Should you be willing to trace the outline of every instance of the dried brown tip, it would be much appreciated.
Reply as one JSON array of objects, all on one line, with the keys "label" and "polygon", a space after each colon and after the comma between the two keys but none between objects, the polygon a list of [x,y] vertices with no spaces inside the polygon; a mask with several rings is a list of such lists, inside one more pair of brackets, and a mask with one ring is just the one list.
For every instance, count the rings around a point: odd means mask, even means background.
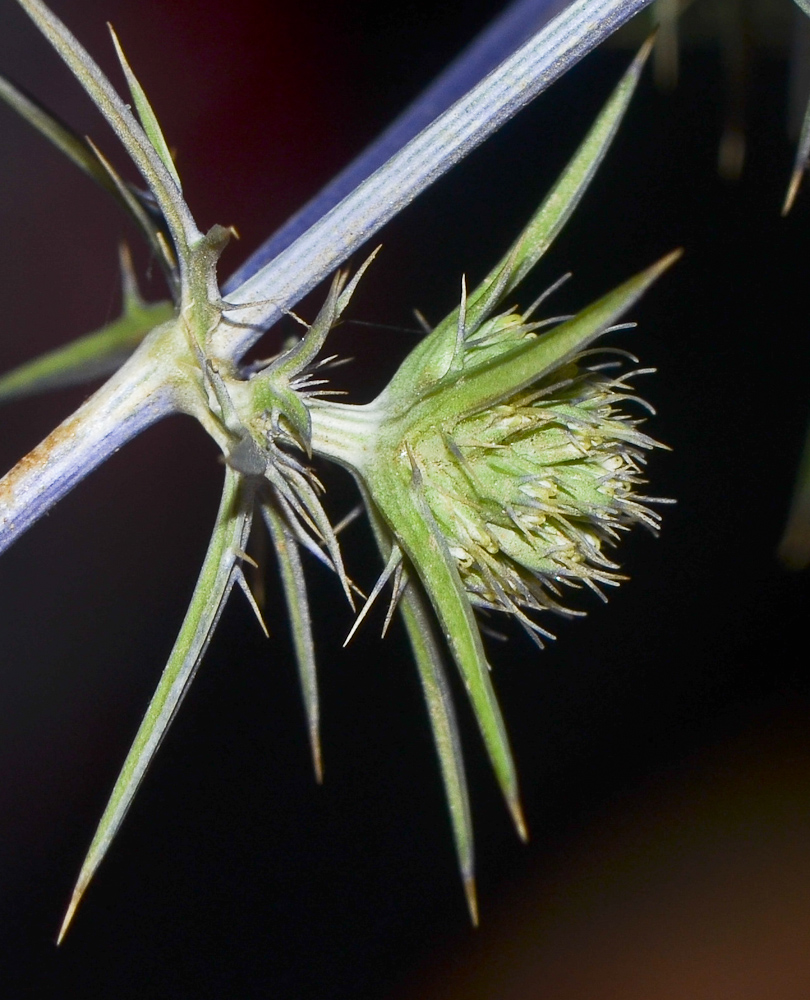
[{"label": "dried brown tip", "polygon": [[783,217],[789,213],[795,200],[804,172],[804,165],[795,168],[792,174],[781,213]]},{"label": "dried brown tip", "polygon": [[57,946],[61,945],[63,939],[71,923],[84,891],[85,886],[77,885],[73,892],[72,896],[57,937],[56,944]]},{"label": "dried brown tip", "polygon": [[316,783],[320,786],[323,782],[323,768],[321,747],[319,734],[317,724],[310,729],[310,742]]},{"label": "dried brown tip", "polygon": [[509,802],[509,809],[517,832],[520,838],[524,843],[528,841],[528,831],[520,802],[516,797],[515,799]]},{"label": "dried brown tip", "polygon": [[464,884],[464,889],[469,912],[472,924],[476,929],[479,925],[479,916],[475,880],[473,876],[465,877]]}]

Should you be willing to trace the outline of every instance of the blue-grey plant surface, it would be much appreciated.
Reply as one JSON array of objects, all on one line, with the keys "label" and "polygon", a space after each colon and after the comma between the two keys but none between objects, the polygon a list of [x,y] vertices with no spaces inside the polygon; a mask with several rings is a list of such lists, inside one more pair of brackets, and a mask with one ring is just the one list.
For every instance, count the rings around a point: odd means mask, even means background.
[{"label": "blue-grey plant surface", "polygon": [[[284,586],[274,572],[244,572],[273,635],[265,641],[248,606],[232,598],[193,685],[58,956],[51,944],[74,877],[176,638],[210,534],[225,468],[197,425],[180,416],[149,429],[97,471],[4,556],[3,815],[11,817],[4,855],[10,969],[43,996],[67,991],[121,995],[388,996],[417,962],[467,930],[450,823],[408,635],[395,617],[383,642],[386,592],[343,651],[352,616],[335,575],[303,552],[317,647],[323,785],[315,785],[293,649],[288,638]],[[677,497],[661,539],[624,544],[618,558],[631,580],[604,609],[596,596],[574,595],[585,622],[541,615],[540,626],[559,636],[542,651],[498,614],[499,603],[526,610],[521,589],[493,590],[474,521],[450,543],[468,593],[496,608],[482,623],[508,639],[484,638],[520,779],[530,847],[514,839],[461,684],[450,677],[466,758],[486,935],[494,932],[520,870],[546,866],[627,792],[713,738],[712,719],[764,719],[795,690],[800,671],[786,654],[800,601],[771,561],[801,436],[801,361],[787,307],[802,213],[780,225],[776,215],[793,154],[780,132],[780,61],[756,63],[763,109],[750,128],[749,167],[736,191],[714,178],[715,108],[719,103],[717,61],[708,53],[685,63],[681,91],[664,101],[646,84],[579,211],[526,284],[500,305],[524,309],[569,270],[575,275],[544,303],[536,319],[572,314],[679,244],[688,250],[683,263],[630,315],[642,325],[610,339],[661,371],[631,384],[662,412],[645,430],[675,450],[653,460],[653,495]],[[223,276],[367,142],[495,12],[482,5],[464,22],[427,8],[260,10],[246,2],[194,17],[170,5],[58,11],[124,90],[103,22],[110,19],[161,121],[198,226],[234,224],[242,237],[222,257]],[[430,378],[464,382],[467,349],[486,359],[500,338],[535,333],[514,323],[473,333],[474,292],[558,178],[629,62],[629,56],[603,53],[582,65],[382,232],[380,249],[324,349],[354,362],[324,373],[355,402],[372,403],[423,334],[414,307],[434,326],[457,307],[464,273],[469,302]],[[146,299],[166,297],[162,279],[108,199],[9,113],[8,153],[20,158],[7,183],[5,370],[118,318],[118,241],[130,242]],[[29,24],[10,12],[3,68],[121,164],[114,141]],[[478,457],[482,428],[461,423],[408,456],[409,488],[424,526],[448,517],[442,496],[458,496],[458,469],[485,495]],[[86,388],[6,406],[3,461],[9,467],[86,397]],[[385,501],[374,461],[359,459],[281,406],[275,419],[353,470],[379,509]],[[384,565],[361,518],[338,534],[348,575],[368,594]],[[358,500],[351,476],[318,462],[329,513],[337,522]],[[458,463],[447,487],[429,476],[436,447]],[[512,526],[501,525],[496,547],[514,554],[523,513],[512,505]],[[295,318],[286,316],[263,358],[300,334]],[[311,323],[328,297],[324,286],[294,308]],[[252,474],[250,460],[229,446],[230,470]],[[256,538],[249,552],[271,569],[275,558]]]}]

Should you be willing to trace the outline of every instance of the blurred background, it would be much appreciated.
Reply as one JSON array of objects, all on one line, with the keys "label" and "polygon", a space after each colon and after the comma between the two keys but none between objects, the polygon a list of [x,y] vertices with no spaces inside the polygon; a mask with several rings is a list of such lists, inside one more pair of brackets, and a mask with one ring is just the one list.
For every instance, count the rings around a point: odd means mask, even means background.
[{"label": "blurred background", "polygon": [[[810,580],[783,570],[775,558],[810,409],[809,190],[786,220],[778,215],[791,169],[789,53],[802,44],[790,2],[714,5],[742,16],[741,50],[721,44],[723,19],[696,22],[671,93],[645,78],[615,145],[574,219],[525,288],[524,302],[570,269],[576,274],[550,305],[554,313],[575,310],[677,245],[686,255],[633,313],[640,327],[613,340],[659,371],[638,385],[659,411],[647,429],[673,449],[650,460],[651,494],[675,498],[658,540],[639,532],[622,544],[620,559],[631,579],[603,606],[584,594],[585,621],[548,623],[559,639],[540,654],[517,629],[491,650],[496,682],[517,758],[532,841],[525,847],[514,837],[460,688],[458,700],[473,800],[482,928],[469,928],[425,709],[402,629],[379,641],[380,614],[343,650],[350,618],[332,578],[310,566],[319,648],[326,783],[313,781],[301,701],[273,567],[267,571],[269,643],[239,596],[233,597],[189,695],[61,949],[53,943],[83,855],[179,627],[207,542],[223,474],[213,445],[189,419],[156,425],[95,473],[0,560],[0,982],[7,997],[292,998],[299,1000],[494,998],[806,998],[810,984],[810,694],[806,657]],[[242,236],[222,261],[223,276],[355,154],[499,11],[494,0],[470,0],[463,9],[419,0],[271,3],[256,0],[53,0],[53,7],[119,83],[104,21],[111,20],[162,122],[199,225],[234,224]],[[372,398],[416,339],[413,306],[435,322],[453,307],[461,273],[476,281],[507,246],[566,162],[631,56],[617,43],[591,56],[383,231],[384,249],[352,302],[352,318],[377,326],[346,325],[334,334],[333,348],[356,359],[334,377],[357,400]],[[2,371],[118,315],[117,242],[136,239],[111,202],[6,108],[0,108]],[[1,0],[0,67],[122,164],[114,138],[15,3]],[[0,412],[0,464],[7,469],[85,398],[79,389],[12,405]],[[358,523],[344,536],[349,570],[367,588],[380,568],[366,530]],[[718,174],[718,149],[730,108],[747,141],[736,181]],[[354,504],[353,484],[338,470],[324,473],[337,518]],[[165,294],[156,273],[145,289],[155,298]],[[311,318],[323,291],[300,305]]]}]

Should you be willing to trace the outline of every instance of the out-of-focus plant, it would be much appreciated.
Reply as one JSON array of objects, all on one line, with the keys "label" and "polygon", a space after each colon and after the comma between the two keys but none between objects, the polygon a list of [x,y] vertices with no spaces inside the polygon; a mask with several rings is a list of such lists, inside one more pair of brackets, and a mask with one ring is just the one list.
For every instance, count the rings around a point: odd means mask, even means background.
[{"label": "out-of-focus plant", "polygon": [[358,623],[388,580],[393,590],[388,619],[398,605],[405,620],[433,727],[470,913],[477,920],[470,813],[459,738],[441,651],[445,644],[467,688],[489,755],[518,830],[525,837],[514,766],[474,610],[502,611],[515,617],[539,643],[549,635],[538,613],[580,614],[564,604],[571,587],[597,591],[622,579],[610,552],[621,532],[640,522],[655,530],[659,519],[639,492],[645,455],[655,445],[626,406],[637,401],[614,355],[591,348],[673,260],[672,254],[572,317],[535,318],[542,299],[521,313],[506,302],[567,221],[595,173],[629,104],[651,45],[644,45],[561,177],[503,259],[470,295],[463,284],[459,307],[424,337],[377,399],[363,407],[331,400],[324,375],[333,359],[320,357],[327,336],[344,313],[374,254],[353,274],[337,271],[321,311],[299,340],[265,363],[244,365],[241,358],[261,334],[410,200],[645,2],[641,0],[578,0],[285,249],[261,254],[221,291],[215,269],[231,232],[219,225],[200,233],[182,193],[181,182],[155,114],[113,34],[135,112],[122,100],[87,52],[40,0],[18,0],[74,73],[116,133],[147,184],[148,192],[126,183],[93,143],[78,137],[9,81],[2,82],[2,96],[114,196],[139,227],[165,273],[172,302],[144,304],[138,291],[127,252],[122,255],[124,314],[108,326],[0,379],[0,400],[112,371],[110,380],[0,481],[0,549],[7,546],[93,468],[146,426],[173,412],[192,414],[217,443],[225,460],[225,483],[211,541],[181,630],[85,859],[59,938],[113,838],[194,675],[232,586],[242,588],[264,626],[242,569],[254,514],[262,516],[277,554],[305,702],[316,774],[322,774],[315,655],[300,549],[304,548],[334,571],[350,605],[360,592],[348,575],[312,461],[317,456],[349,467],[356,479],[386,567],[359,614]]},{"label": "out-of-focus plant", "polygon": [[[779,547],[779,554],[783,564],[792,569],[802,569],[810,565],[810,425],[806,434],[804,448],[800,461],[788,519]],[[797,148],[793,171],[781,214],[786,215],[790,210],[797,195],[801,181],[810,157],[810,99],[807,105]],[[798,7],[810,18],[810,0],[795,0]]]},{"label": "out-of-focus plant", "polygon": [[635,47],[655,25],[659,33],[654,56],[654,79],[663,91],[673,90],[678,82],[681,50],[710,49],[718,51],[723,75],[723,121],[717,154],[718,173],[726,179],[737,180],[743,172],[748,141],[747,130],[754,64],[762,54],[781,54],[790,60],[790,98],[787,116],[789,131],[798,131],[798,111],[806,96],[808,47],[800,36],[802,27],[791,0],[656,0],[643,15],[621,30],[612,40],[612,44]]}]

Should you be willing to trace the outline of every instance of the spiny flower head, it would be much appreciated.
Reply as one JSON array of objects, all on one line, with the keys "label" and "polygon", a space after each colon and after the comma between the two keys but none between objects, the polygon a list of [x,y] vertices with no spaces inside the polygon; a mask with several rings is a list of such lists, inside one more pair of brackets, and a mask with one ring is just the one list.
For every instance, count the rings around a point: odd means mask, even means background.
[{"label": "spiny flower head", "polygon": [[[338,404],[325,397],[317,356],[361,276],[337,275],[322,311],[302,339],[265,364],[240,363],[258,334],[362,242],[432,176],[433,146],[468,150],[477,133],[445,124],[474,117],[482,93],[492,93],[487,123],[512,107],[510,97],[532,65],[533,42],[476,89],[477,96],[443,116],[297,241],[222,299],[215,272],[231,231],[217,225],[204,234],[197,228],[154,111],[114,38],[137,118],[87,52],[40,0],[19,0],[74,73],[120,138],[149,187],[148,193],[127,185],[95,147],[72,133],[10,85],[0,88],[8,100],[87,172],[112,191],[143,232],[166,273],[175,306],[157,328],[151,311],[133,307],[140,345],[119,370],[65,425],[6,477],[5,533],[21,530],[10,512],[42,511],[111,451],[160,417],[179,411],[195,416],[221,449],[226,468],[222,499],[206,555],[183,624],[83,863],[59,938],[117,832],[192,679],[232,588],[241,586],[262,621],[242,570],[256,510],[268,527],[280,572],[303,690],[316,773],[321,773],[315,655],[301,547],[335,570],[350,601],[353,587],[343,569],[337,537],[322,504],[322,487],[309,462],[313,454],[338,461],[355,473],[386,567],[365,608],[390,577],[410,638],[433,728],[469,905],[475,920],[471,819],[457,726],[433,618],[437,621],[467,688],[493,764],[520,834],[526,836],[509,743],[491,683],[473,605],[512,611],[527,624],[526,612],[553,606],[563,583],[613,583],[616,569],[604,553],[620,528],[638,520],[655,523],[631,492],[648,440],[619,409],[625,384],[583,363],[583,353],[637,298],[673,258],[661,262],[572,318],[544,330],[527,315],[495,312],[550,245],[587,187],[626,110],[650,46],[641,51],[560,180],[505,259],[407,358],[386,390],[369,406]],[[92,336],[44,366],[72,378],[89,359],[115,368],[134,334],[128,321]],[[42,366],[28,369],[24,380],[29,389],[41,377]]]},{"label": "spiny flower head", "polygon": [[644,51],[629,69],[565,171],[504,258],[468,296],[464,280],[459,305],[412,350],[381,395],[365,406],[350,406],[323,399],[309,399],[312,451],[345,465],[357,479],[386,566],[358,618],[358,623],[389,580],[393,591],[386,626],[395,605],[402,609],[433,725],[469,906],[475,920],[471,820],[458,731],[442,660],[440,633],[461,675],[498,780],[520,836],[526,836],[515,767],[474,609],[509,611],[538,639],[547,634],[530,616],[547,608],[568,614],[561,602],[565,587],[614,585],[620,578],[608,553],[621,531],[639,523],[655,529],[659,519],[636,493],[646,453],[655,445],[626,406],[635,396],[612,359],[600,364],[591,345],[610,329],[679,254],[671,254],[572,317],[532,321],[541,299],[523,314],[502,305],[550,246],[585,191],[629,101],[645,58]]},{"label": "spiny flower head", "polygon": [[[479,607],[513,613],[535,637],[549,634],[523,612],[549,609],[571,614],[561,603],[561,586],[586,585],[601,595],[600,585],[614,585],[621,580],[616,563],[607,554],[622,532],[638,522],[656,530],[660,518],[636,495],[647,451],[657,444],[637,427],[641,421],[624,412],[621,405],[632,398],[625,376],[610,375],[605,365],[593,365],[588,353],[551,372],[535,384],[487,410],[462,415],[442,427],[430,426],[413,440],[412,453],[420,472],[424,497],[447,543],[471,601]],[[477,340],[473,352],[505,348],[517,338],[535,338],[534,328],[517,313],[499,316]]]}]

